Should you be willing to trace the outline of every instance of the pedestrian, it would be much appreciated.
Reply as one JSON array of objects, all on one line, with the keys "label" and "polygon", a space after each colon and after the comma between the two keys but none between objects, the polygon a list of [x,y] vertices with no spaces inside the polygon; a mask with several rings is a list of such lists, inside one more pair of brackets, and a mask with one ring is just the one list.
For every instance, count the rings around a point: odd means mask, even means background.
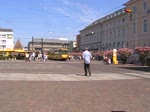
[{"label": "pedestrian", "polygon": [[29,61],[28,59],[29,63],[32,59],[32,53],[30,53],[29,56]]},{"label": "pedestrian", "polygon": [[36,52],[35,55],[35,59],[37,62],[38,58],[38,52]]},{"label": "pedestrian", "polygon": [[104,64],[108,64],[108,58],[106,54],[103,56],[103,60]]},{"label": "pedestrian", "polygon": [[38,57],[37,62],[39,63],[42,59],[42,55],[43,54],[39,53],[37,59]]},{"label": "pedestrian", "polygon": [[83,75],[87,76],[87,71],[89,74],[90,77],[91,75],[90,64],[92,59],[92,55],[91,54],[88,50],[88,48],[85,48],[85,50],[82,55],[83,60],[84,64],[84,70],[85,74]]},{"label": "pedestrian", "polygon": [[25,55],[25,61],[29,61],[29,54],[27,52]]},{"label": "pedestrian", "polygon": [[47,56],[45,52],[43,58],[44,63],[47,58]]},{"label": "pedestrian", "polygon": [[103,61],[105,65],[110,65],[111,63],[111,59],[105,54],[103,57]]},{"label": "pedestrian", "polygon": [[35,60],[35,54],[36,53],[32,52],[32,59]]}]

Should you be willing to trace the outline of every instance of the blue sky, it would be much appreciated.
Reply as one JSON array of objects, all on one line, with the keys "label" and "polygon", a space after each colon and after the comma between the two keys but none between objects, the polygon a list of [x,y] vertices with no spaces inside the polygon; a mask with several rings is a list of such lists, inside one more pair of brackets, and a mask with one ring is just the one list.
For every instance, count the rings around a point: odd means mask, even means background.
[{"label": "blue sky", "polygon": [[18,38],[19,39],[25,47],[29,41],[31,41],[32,37],[39,38],[48,38],[53,39],[62,38],[66,38],[70,40],[74,40],[76,39],[76,35],[80,33],[78,32],[84,28],[84,27],[88,25],[93,21],[108,14],[117,10],[123,7],[123,4],[129,0],[0,0],[0,28],[7,28],[12,29],[14,30],[14,34],[15,42]]}]

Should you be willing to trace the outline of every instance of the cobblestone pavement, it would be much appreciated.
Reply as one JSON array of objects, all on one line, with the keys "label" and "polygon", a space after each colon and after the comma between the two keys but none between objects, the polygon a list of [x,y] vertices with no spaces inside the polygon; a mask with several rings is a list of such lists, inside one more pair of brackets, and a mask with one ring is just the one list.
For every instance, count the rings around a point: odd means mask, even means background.
[{"label": "cobblestone pavement", "polygon": [[150,78],[150,74],[149,76],[147,73],[140,75],[142,74],[136,74],[138,73],[132,74],[134,73],[129,73],[121,74],[113,73],[105,74],[107,73],[96,74],[92,74],[91,78],[90,76],[85,76],[82,74],[31,74],[15,73],[0,73],[0,80],[3,81],[3,80],[8,81],[86,81],[103,80],[120,80],[129,79],[127,80],[132,79],[141,79]]},{"label": "cobblestone pavement", "polygon": [[149,67],[144,67],[132,65],[103,65],[102,63],[95,61],[91,66],[92,72],[92,76],[90,77],[83,76],[83,67],[82,62],[74,61],[61,62],[57,61],[47,61],[46,63],[40,62],[41,63],[32,62],[30,63],[22,61],[16,61],[12,62],[8,61],[0,61],[0,112],[116,112],[150,112],[150,76]]},{"label": "cobblestone pavement", "polygon": [[[82,62],[78,61],[66,61],[68,62],[60,61],[52,61],[42,62],[38,63],[33,61],[34,62],[15,61],[1,61],[0,66],[0,80],[10,80],[29,81],[73,81],[92,80],[107,80],[134,79],[141,79],[150,78],[150,72],[148,72],[142,71],[142,70],[143,70],[141,66],[123,65],[105,65],[101,63],[98,61],[92,62],[91,68],[92,72],[92,77],[84,77],[83,66]],[[133,69],[137,68],[137,70],[136,70]],[[138,70],[140,69],[141,69],[139,72]]]},{"label": "cobblestone pavement", "polygon": [[119,80],[85,81],[31,81],[0,81],[0,112],[109,112],[113,111],[140,112],[150,112],[150,84],[149,80],[143,79],[145,80],[141,80],[137,79],[135,80]]}]

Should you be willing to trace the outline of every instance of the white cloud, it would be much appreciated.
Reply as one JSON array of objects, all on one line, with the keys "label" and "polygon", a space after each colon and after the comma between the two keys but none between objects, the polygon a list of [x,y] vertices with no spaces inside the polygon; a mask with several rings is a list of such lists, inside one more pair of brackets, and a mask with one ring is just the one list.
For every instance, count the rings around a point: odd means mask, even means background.
[{"label": "white cloud", "polygon": [[54,9],[63,15],[66,16],[70,16],[70,15],[65,9],[59,8]]},{"label": "white cloud", "polygon": [[89,6],[86,4],[85,4],[78,2],[71,2],[68,0],[59,0],[63,3],[64,7],[63,9],[58,8],[56,9],[55,10],[64,15],[78,20],[82,22],[89,22],[94,18],[98,16],[96,15],[99,15],[98,11],[97,11],[93,9]]},{"label": "white cloud", "polygon": [[64,3],[62,4],[68,5],[72,5],[72,3],[67,0],[60,0]]},{"label": "white cloud", "polygon": [[76,4],[78,9],[83,13],[80,14],[80,18],[83,18],[81,19],[87,22],[88,21],[90,21],[98,15],[99,13],[95,10],[90,7],[86,4],[76,3],[78,4]]}]

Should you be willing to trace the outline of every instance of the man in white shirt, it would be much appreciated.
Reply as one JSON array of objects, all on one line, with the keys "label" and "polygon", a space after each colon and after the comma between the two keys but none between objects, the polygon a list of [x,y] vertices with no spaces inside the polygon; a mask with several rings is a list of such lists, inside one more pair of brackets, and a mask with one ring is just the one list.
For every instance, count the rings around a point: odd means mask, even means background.
[{"label": "man in white shirt", "polygon": [[91,54],[88,50],[88,48],[85,48],[85,52],[84,50],[82,57],[84,62],[84,68],[85,76],[87,76],[87,70],[89,74],[90,77],[91,75],[90,64],[92,59],[92,55]]}]

